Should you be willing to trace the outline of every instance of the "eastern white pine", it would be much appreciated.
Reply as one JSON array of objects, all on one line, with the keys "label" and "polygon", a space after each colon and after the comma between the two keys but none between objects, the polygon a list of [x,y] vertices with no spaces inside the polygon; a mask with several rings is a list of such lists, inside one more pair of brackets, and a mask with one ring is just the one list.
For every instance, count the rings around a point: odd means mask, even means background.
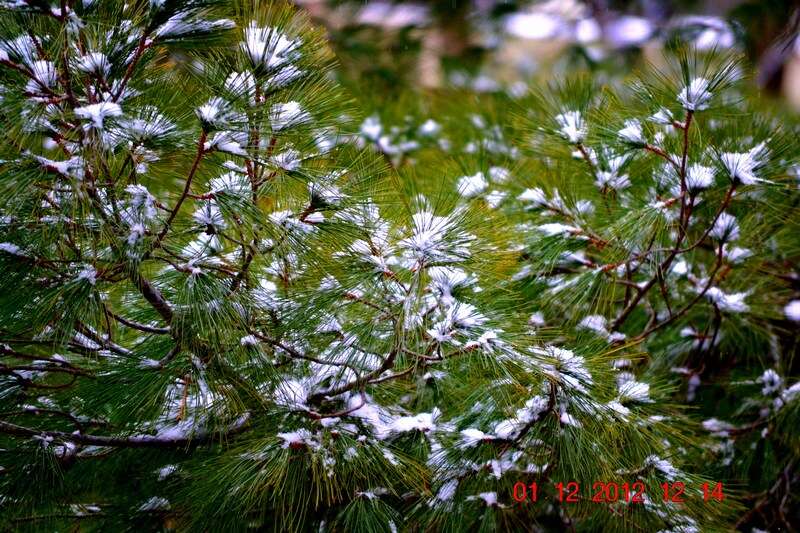
[{"label": "eastern white pine", "polygon": [[260,1],[4,2],[0,33],[0,198],[0,523],[5,529],[382,531],[585,530],[708,531],[761,524],[755,513],[794,524],[800,390],[794,359],[798,318],[798,127],[749,92],[744,63],[723,54],[676,51],[662,65],[605,86],[585,75],[570,75],[533,91],[478,99],[458,91],[409,105],[407,99],[373,113],[340,87],[325,36],[288,5]]}]

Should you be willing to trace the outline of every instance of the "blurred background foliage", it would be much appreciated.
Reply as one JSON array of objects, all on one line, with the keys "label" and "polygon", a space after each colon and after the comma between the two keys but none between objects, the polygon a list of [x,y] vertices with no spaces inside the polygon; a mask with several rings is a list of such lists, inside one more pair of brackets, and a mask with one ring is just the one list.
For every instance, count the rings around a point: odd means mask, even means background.
[{"label": "blurred background foliage", "polygon": [[783,98],[795,110],[800,109],[800,47],[796,44],[800,4],[795,0],[553,0],[541,1],[493,0],[446,0],[429,2],[341,0],[294,0],[324,26],[342,64],[341,81],[351,87],[366,102],[372,102],[376,108],[396,99],[405,89],[436,90],[459,87],[485,94],[504,90],[522,94],[524,85],[539,77],[545,79],[578,69],[586,69],[600,77],[642,66],[646,62],[660,63],[660,52],[681,43],[691,44],[702,50],[727,49],[743,52],[756,70],[758,85],[771,95]]}]

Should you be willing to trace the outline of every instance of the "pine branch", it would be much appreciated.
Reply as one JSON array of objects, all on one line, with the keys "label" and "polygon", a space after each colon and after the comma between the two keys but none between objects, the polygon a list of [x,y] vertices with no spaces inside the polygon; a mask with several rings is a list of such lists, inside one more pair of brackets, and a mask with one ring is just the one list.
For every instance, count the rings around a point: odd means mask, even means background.
[{"label": "pine branch", "polygon": [[115,319],[117,321],[126,326],[143,332],[157,334],[170,334],[170,328],[161,328],[145,325],[128,319],[107,310],[108,315]]},{"label": "pine branch", "polygon": [[206,152],[204,147],[207,137],[205,129],[201,133],[197,143],[197,153],[187,176],[182,194],[171,211],[166,220],[162,229],[156,238],[154,247],[158,247],[166,236],[171,227],[171,223],[177,215],[181,206],[189,194],[191,189],[192,182],[198,169],[203,156]]},{"label": "pine branch", "polygon": [[0,433],[23,437],[48,437],[77,444],[92,446],[107,446],[117,448],[165,448],[184,449],[212,442],[239,434],[250,429],[249,416],[244,416],[223,430],[186,437],[163,437],[148,435],[135,435],[124,437],[104,436],[79,433],[67,433],[58,431],[40,430],[0,421]]}]

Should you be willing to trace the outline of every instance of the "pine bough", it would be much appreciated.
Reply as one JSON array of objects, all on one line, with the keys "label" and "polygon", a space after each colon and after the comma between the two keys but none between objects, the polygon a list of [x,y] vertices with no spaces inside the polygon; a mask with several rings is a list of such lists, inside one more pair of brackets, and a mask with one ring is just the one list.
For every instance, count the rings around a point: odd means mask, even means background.
[{"label": "pine bough", "polygon": [[[495,153],[519,166],[513,172],[498,166],[459,178],[449,198],[406,191],[385,165],[410,166],[406,152],[418,149],[449,158],[452,146],[433,119],[393,140],[374,116],[357,128],[353,105],[331,79],[332,57],[322,37],[289,7],[225,2],[153,0],[149,2],[5,2],[0,47],[3,142],[0,181],[3,205],[0,232],[0,523],[7,528],[235,530],[265,529],[354,531],[596,528],[693,531],[751,523],[740,503],[789,521],[787,501],[795,484],[799,384],[789,379],[798,305],[789,288],[796,280],[797,189],[790,176],[798,148],[773,117],[754,113],[740,94],[735,62],[680,57],[674,76],[646,75],[628,96],[613,97],[585,79],[561,84],[522,101],[519,147],[505,144],[502,128],[481,127],[484,137],[466,143],[464,153]],[[771,483],[760,495],[734,494],[713,506],[692,494],[683,504],[662,501],[655,491],[638,505],[624,502],[560,504],[553,496],[558,481],[683,482],[695,492],[705,482],[736,480],[725,468],[753,450],[769,446]],[[700,384],[726,381],[737,404],[730,421],[696,417],[681,408],[681,393],[693,400]],[[511,487],[521,481],[542,486],[540,502],[515,503]],[[772,359],[762,373],[742,361],[761,350]],[[728,380],[732,365],[746,365],[746,379]],[[524,167],[542,179],[516,179]]]}]

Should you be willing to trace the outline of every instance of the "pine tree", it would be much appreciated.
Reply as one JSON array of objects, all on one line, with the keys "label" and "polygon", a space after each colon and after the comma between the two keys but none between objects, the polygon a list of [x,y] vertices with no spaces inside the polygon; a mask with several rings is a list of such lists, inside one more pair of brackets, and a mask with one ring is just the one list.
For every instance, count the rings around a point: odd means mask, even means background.
[{"label": "pine tree", "polygon": [[[796,409],[797,247],[797,121],[775,112],[761,95],[750,92],[746,66],[736,57],[677,52],[663,64],[605,87],[587,75],[572,75],[523,97],[515,88],[477,97],[471,93],[449,94],[406,120],[418,124],[413,136],[379,125],[398,121],[390,113],[369,119],[362,127],[363,138],[379,138],[377,148],[403,152],[398,169],[424,184],[443,168],[433,163],[444,157],[458,162],[444,171],[449,190],[458,191],[466,205],[480,205],[495,212],[499,231],[509,235],[520,260],[508,290],[525,296],[521,305],[541,341],[550,339],[577,352],[582,347],[605,353],[616,377],[619,399],[604,404],[620,418],[629,418],[634,397],[654,403],[654,419],[676,425],[682,442],[666,440],[656,459],[681,470],[676,479],[697,490],[687,473],[710,477],[708,511],[720,510],[710,489],[720,484],[721,494],[745,504],[722,521],[730,528],[790,527],[797,519],[792,506],[797,452]],[[594,473],[583,479],[622,481],[629,469],[610,475]],[[569,507],[579,526],[598,527]],[[602,367],[590,371],[598,394]],[[443,125],[431,138],[423,134],[433,123]],[[670,406],[690,417],[671,420]],[[633,523],[664,528],[639,516]],[[693,530],[687,522],[673,525],[677,530]],[[615,519],[604,527],[624,527]],[[574,479],[559,472],[555,480]],[[572,407],[596,411],[596,405]],[[586,462],[586,455],[574,456],[576,462]]]},{"label": "pine tree", "polygon": [[[692,531],[759,525],[757,514],[772,513],[787,524],[795,464],[800,385],[792,381],[793,322],[799,315],[790,288],[797,274],[796,142],[790,129],[745,92],[740,65],[728,57],[678,55],[673,71],[649,70],[628,91],[605,88],[587,78],[570,79],[514,101],[498,96],[495,118],[484,112],[488,102],[457,93],[436,119],[389,107],[368,118],[336,83],[333,56],[322,35],[289,5],[253,2],[178,1],[3,2],[0,54],[1,118],[7,141],[0,148],[0,263],[0,524],[11,530],[79,529],[356,531],[630,529]],[[703,499],[721,479],[726,482],[724,499]],[[685,502],[663,501],[662,482],[671,497],[684,485]],[[738,404],[724,407],[725,399],[705,383],[730,391]]]}]

